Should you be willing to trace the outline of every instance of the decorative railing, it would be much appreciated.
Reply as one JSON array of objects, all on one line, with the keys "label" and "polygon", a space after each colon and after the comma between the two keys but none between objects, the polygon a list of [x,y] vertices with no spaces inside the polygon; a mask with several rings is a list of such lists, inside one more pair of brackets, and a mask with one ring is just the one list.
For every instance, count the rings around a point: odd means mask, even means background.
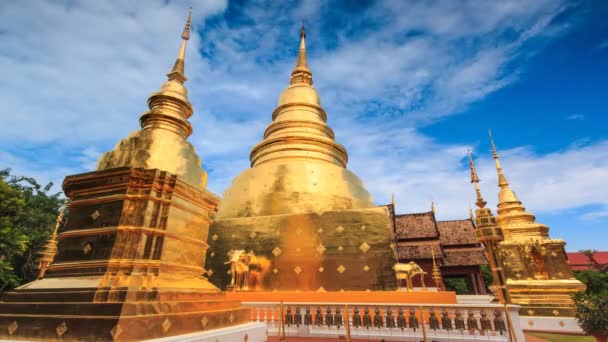
[{"label": "decorative railing", "polygon": [[251,321],[267,323],[268,336],[332,337],[339,338],[365,339],[413,341],[525,341],[518,314],[519,306],[494,304],[469,305],[463,304],[426,304],[378,303],[350,303],[242,302],[251,309]]}]

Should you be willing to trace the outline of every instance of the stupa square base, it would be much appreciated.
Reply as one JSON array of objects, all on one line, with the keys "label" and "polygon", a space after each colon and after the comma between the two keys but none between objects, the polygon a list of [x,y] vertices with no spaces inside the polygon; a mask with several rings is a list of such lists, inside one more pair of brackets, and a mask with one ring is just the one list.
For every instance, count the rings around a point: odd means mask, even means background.
[{"label": "stupa square base", "polygon": [[571,317],[574,317],[574,304],[570,295],[579,291],[583,291],[585,287],[582,283],[575,279],[535,280],[513,280],[509,279],[507,282],[507,288],[511,296],[512,303],[521,306],[520,315],[525,316]]},{"label": "stupa square base", "polygon": [[397,286],[393,268],[396,258],[392,234],[393,228],[388,207],[369,208],[334,210],[330,211],[219,219],[214,220],[209,231],[209,247],[206,262],[207,274],[211,282],[221,289],[226,289],[232,281],[230,265],[226,264],[228,253],[234,250],[242,250],[254,253],[259,263],[249,277],[249,289],[260,291],[324,291],[363,291],[367,290],[378,291],[396,290]]},{"label": "stupa square base", "polygon": [[158,297],[176,298],[173,300],[136,300],[125,302],[98,302],[85,298],[94,296],[95,291],[84,289],[79,291],[43,290],[29,290],[19,289],[4,295],[4,302],[0,302],[0,339],[20,340],[65,341],[138,341],[161,337],[186,334],[195,332],[208,331],[249,322],[251,316],[250,309],[240,306],[239,302],[228,300],[220,293],[199,294],[195,293],[163,294]]}]

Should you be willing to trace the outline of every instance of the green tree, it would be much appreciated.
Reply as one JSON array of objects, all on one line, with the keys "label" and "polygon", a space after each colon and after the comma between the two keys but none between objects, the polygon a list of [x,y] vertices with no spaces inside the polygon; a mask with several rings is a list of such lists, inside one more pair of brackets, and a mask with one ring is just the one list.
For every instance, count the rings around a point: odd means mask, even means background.
[{"label": "green tree", "polygon": [[608,273],[595,270],[587,270],[574,273],[575,277],[587,286],[586,291],[582,291],[574,295],[573,299],[575,303],[575,311],[578,322],[586,333],[594,336],[599,341],[606,341],[608,333],[608,315],[605,313],[608,312]]},{"label": "green tree", "polygon": [[0,173],[0,292],[5,288],[9,288],[17,285],[20,279],[16,275],[13,268],[12,262],[15,256],[22,254],[27,248],[28,239],[27,236],[21,233],[16,226],[14,219],[22,214],[25,206],[25,201],[18,190],[6,183],[5,179],[8,175],[8,171],[2,170]]},{"label": "green tree", "polygon": [[444,278],[444,283],[446,290],[456,292],[456,294],[469,294],[469,288],[465,279],[463,278]]},{"label": "green tree", "polygon": [[606,342],[608,333],[608,315],[605,313],[608,312],[608,291],[604,291],[600,293],[588,293],[581,291],[574,295],[573,297],[575,304],[575,314],[579,324],[587,334],[594,336],[598,342]]},{"label": "green tree", "polygon": [[489,287],[492,283],[493,281],[493,277],[491,269],[489,265],[481,265],[481,269],[482,275],[486,289],[489,293]]},{"label": "green tree", "polygon": [[575,272],[575,276],[578,280],[582,282],[587,286],[586,293],[591,294],[597,294],[608,291],[608,273],[595,270],[584,270],[586,271]]},{"label": "green tree", "polygon": [[43,187],[32,178],[12,176],[9,169],[0,170],[0,291],[11,289],[20,284],[34,280],[37,274],[36,260],[37,254],[48,239],[52,231],[58,210],[61,205],[60,193],[49,193],[54,184],[50,183]]}]

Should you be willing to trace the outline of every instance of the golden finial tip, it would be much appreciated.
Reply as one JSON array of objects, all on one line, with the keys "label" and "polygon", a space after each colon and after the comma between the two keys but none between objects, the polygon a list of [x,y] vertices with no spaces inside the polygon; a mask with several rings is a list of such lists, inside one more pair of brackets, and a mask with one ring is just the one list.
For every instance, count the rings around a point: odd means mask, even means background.
[{"label": "golden finial tip", "polygon": [[303,23],[301,27],[301,32],[300,36],[301,38],[305,38],[306,34],[305,31],[305,27]]},{"label": "golden finial tip", "polygon": [[187,40],[190,38],[190,31],[191,21],[192,7],[190,7],[186,23],[182,35],[182,39]]}]

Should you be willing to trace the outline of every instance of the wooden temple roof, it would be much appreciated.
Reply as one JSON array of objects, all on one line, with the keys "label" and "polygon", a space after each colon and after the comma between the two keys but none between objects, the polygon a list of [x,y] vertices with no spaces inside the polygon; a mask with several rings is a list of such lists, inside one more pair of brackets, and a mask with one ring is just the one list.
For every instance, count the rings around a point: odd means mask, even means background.
[{"label": "wooden temple roof", "polygon": [[395,235],[397,242],[397,256],[401,260],[431,259],[433,251],[442,266],[466,266],[487,264],[483,248],[475,239],[473,222],[469,219],[461,220],[437,221],[433,212],[394,215],[395,229]]}]

